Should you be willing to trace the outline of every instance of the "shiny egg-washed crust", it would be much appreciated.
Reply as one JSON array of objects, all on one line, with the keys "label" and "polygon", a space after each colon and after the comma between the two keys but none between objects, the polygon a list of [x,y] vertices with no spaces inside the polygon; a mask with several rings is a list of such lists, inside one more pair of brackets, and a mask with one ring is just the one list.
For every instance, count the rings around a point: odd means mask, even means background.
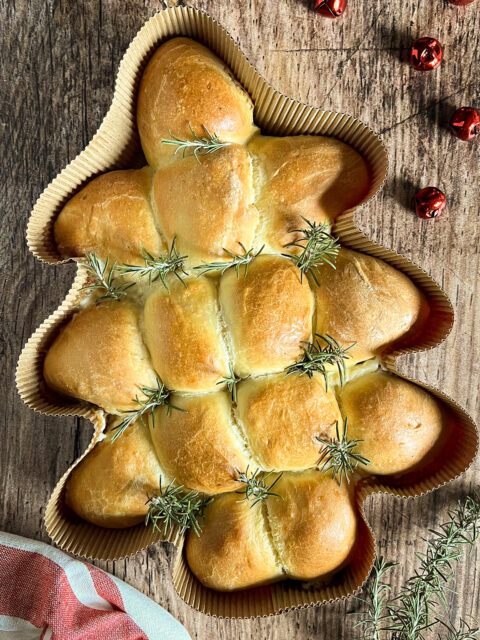
[{"label": "shiny egg-washed crust", "polygon": [[230,399],[226,392],[191,396],[172,396],[171,403],[183,411],[172,409],[168,415],[165,407],[161,407],[155,411],[154,422],[151,417],[149,421],[151,436],[160,465],[167,477],[184,486],[208,494],[215,494],[238,489],[238,484],[235,480],[238,471],[245,471],[248,461],[232,428],[231,414],[232,410]]},{"label": "shiny egg-washed crust", "polygon": [[370,473],[385,475],[404,473],[418,465],[432,452],[444,433],[446,419],[438,403],[432,395],[420,387],[402,379],[383,372],[372,372],[359,377],[347,383],[340,396],[342,412],[348,417],[348,432],[349,438],[361,440],[357,451],[373,463],[365,469]]},{"label": "shiny egg-washed crust", "polygon": [[325,222],[332,224],[339,214],[359,204],[367,194],[370,182],[368,168],[362,156],[348,145],[334,138],[311,136],[278,137],[256,136],[247,147],[254,159],[254,181],[256,189],[256,205],[262,218],[263,232],[262,240],[274,251],[283,251],[286,245],[297,238],[290,231],[304,227],[301,216],[313,222]]},{"label": "shiny egg-washed crust", "polygon": [[312,378],[305,376],[276,374],[248,380],[238,386],[237,398],[239,419],[257,463],[262,468],[268,470],[297,470],[315,466],[319,458],[320,445],[317,437],[328,438],[335,436],[336,422],[342,423],[342,419],[333,390],[326,391],[323,377],[319,374],[314,374]]},{"label": "shiny egg-washed crust", "polygon": [[235,270],[230,269],[221,278],[219,289],[219,297],[222,310],[232,342],[234,354],[234,369],[240,376],[255,375],[281,370],[298,358],[301,352],[301,342],[310,340],[312,328],[313,296],[306,278],[301,283],[300,272],[290,260],[277,256],[260,255],[249,265],[247,274],[237,278]]},{"label": "shiny egg-washed crust", "polygon": [[354,545],[356,529],[356,515],[346,486],[340,487],[336,481],[316,470],[311,470],[301,474],[285,473],[275,487],[278,497],[270,497],[264,505],[257,505],[251,509],[247,502],[238,502],[238,494],[226,494],[216,498],[207,508],[203,530],[200,538],[190,532],[186,545],[186,556],[190,567],[196,576],[205,586],[222,591],[230,591],[272,582],[288,577],[304,580],[318,578],[339,569],[346,561]]},{"label": "shiny egg-washed crust", "polygon": [[144,263],[139,253],[144,249],[157,256],[163,249],[163,242],[157,230],[150,202],[150,192],[153,172],[148,166],[140,170],[125,170],[111,172],[100,176],[91,181],[64,206],[54,224],[54,235],[59,253],[63,256],[81,257],[93,252],[104,261],[108,257],[122,263],[139,265]]},{"label": "shiny egg-washed crust", "polygon": [[49,349],[44,362],[44,377],[48,385],[59,393],[85,400],[98,405],[110,413],[133,409],[137,406],[134,400],[135,396],[143,397],[138,386],[155,386],[156,376],[151,366],[148,352],[143,342],[139,324],[140,320],[139,308],[128,302],[108,302],[101,305],[87,308],[76,313],[67,325],[62,328],[59,334]]},{"label": "shiny egg-washed crust", "polygon": [[362,361],[372,357],[425,322],[428,316],[428,305],[422,293],[406,275],[384,262],[371,256],[346,249],[340,249],[335,264],[336,269],[321,269],[318,276],[319,286],[313,287],[316,307],[315,331],[319,334],[332,336],[340,343],[345,345],[356,344],[349,352],[354,361]]},{"label": "shiny egg-washed crust", "polygon": [[253,123],[253,105],[248,95],[235,79],[226,65],[208,49],[199,43],[186,38],[174,38],[159,47],[150,60],[143,74],[138,92],[137,121],[142,147],[148,162],[153,167],[158,168],[173,160],[175,148],[161,143],[161,139],[170,139],[172,135],[182,139],[192,139],[191,127],[200,136],[205,135],[204,127],[224,141],[244,144],[256,129]]},{"label": "shiny egg-washed crust", "polygon": [[258,213],[253,204],[252,174],[249,156],[244,147],[237,145],[232,145],[201,158],[201,163],[191,156],[179,160],[171,165],[156,172],[153,183],[153,194],[160,228],[169,246],[175,237],[178,252],[188,257],[187,265],[194,266],[206,262],[226,260],[225,250],[237,253],[242,253],[238,243],[242,243],[247,249],[252,246],[258,222]]},{"label": "shiny egg-washed crust", "polygon": [[227,373],[227,355],[220,331],[216,286],[213,281],[205,278],[193,279],[188,279],[185,283],[175,280],[169,284],[169,292],[160,284],[147,298],[144,309],[144,338],[152,359],[153,365],[159,376],[167,387],[178,391],[195,392],[212,391]]}]

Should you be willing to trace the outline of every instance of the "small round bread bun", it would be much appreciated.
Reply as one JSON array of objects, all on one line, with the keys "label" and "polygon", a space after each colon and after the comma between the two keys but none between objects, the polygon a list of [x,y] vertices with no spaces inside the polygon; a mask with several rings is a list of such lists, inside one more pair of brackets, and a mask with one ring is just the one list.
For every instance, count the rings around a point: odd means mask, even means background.
[{"label": "small round bread bun", "polygon": [[206,135],[205,127],[212,134],[216,134],[220,140],[243,144],[256,129],[253,124],[253,105],[247,93],[235,79],[225,64],[204,46],[188,38],[180,37],[169,40],[158,48],[150,60],[143,74],[138,92],[137,121],[142,147],[149,165],[156,168],[173,160],[176,147],[161,143],[163,139],[170,139],[174,136],[183,140],[193,140],[192,129],[200,138]]},{"label": "small round bread bun", "polygon": [[256,205],[260,212],[264,227],[264,240],[273,250],[282,251],[287,244],[297,239],[291,231],[306,226],[301,216],[313,222],[327,222],[331,225],[339,214],[359,204],[367,194],[370,182],[367,164],[360,154],[348,145],[336,139],[322,136],[268,137],[257,135],[247,146],[254,159],[254,178],[257,197]]},{"label": "small round bread bun", "polygon": [[277,563],[271,544],[263,514],[262,505],[258,504],[252,509],[249,501],[241,501],[241,496],[235,492],[218,496],[207,506],[202,531],[198,537],[190,531],[186,544],[186,556],[189,567],[197,578],[207,587],[220,591],[232,591],[262,585],[281,579],[283,570]]},{"label": "small round bread bun", "polygon": [[47,353],[44,363],[44,378],[51,388],[62,394],[91,402],[111,413],[138,408],[134,400],[136,396],[142,397],[139,386],[156,387],[156,376],[151,366],[147,350],[142,340],[139,324],[139,313],[135,306],[126,302],[107,303],[87,308],[76,313],[67,325],[63,327]]},{"label": "small round bread bun", "polygon": [[422,325],[428,314],[428,305],[422,293],[407,276],[385,262],[365,254],[341,248],[337,257],[335,270],[326,265],[321,268],[317,277],[320,286],[313,287],[316,304],[316,333],[323,335],[328,334],[345,346],[357,343],[349,352],[351,358],[357,362],[370,358]]},{"label": "small round bread bun", "polygon": [[148,510],[147,497],[158,490],[159,480],[161,472],[147,427],[138,422],[132,425],[112,443],[112,437],[116,432],[110,430],[105,439],[97,443],[89,454],[74,469],[67,483],[66,496],[66,503],[77,515],[98,526],[113,528],[129,527],[143,521]]},{"label": "small round bread bun", "polygon": [[169,286],[169,292],[160,283],[147,299],[144,310],[144,331],[145,341],[151,355],[153,366],[166,386],[177,391],[196,392],[215,390],[217,384],[227,373],[227,356],[221,336],[218,317],[219,310],[215,283],[206,278],[190,278],[183,283],[173,278]]},{"label": "small round bread bun", "polygon": [[179,253],[188,257],[187,264],[194,267],[204,262],[227,261],[231,259],[224,251],[243,254],[239,242],[247,249],[251,249],[258,220],[258,211],[252,206],[253,198],[251,168],[248,154],[242,146],[231,145],[201,158],[200,162],[193,157],[186,157],[167,167],[156,171],[153,192],[160,227],[169,244],[174,240]]},{"label": "small round bread bun", "polygon": [[343,422],[333,390],[326,391],[323,376],[315,373],[311,379],[306,375],[293,374],[286,377],[281,373],[241,382],[237,388],[238,415],[249,442],[249,447],[259,466],[267,470],[299,470],[315,466],[319,459],[321,446],[316,437],[329,438],[335,435],[336,421]]},{"label": "small round bread bun", "polygon": [[313,296],[306,277],[301,283],[300,272],[290,259],[269,255],[260,255],[249,264],[247,275],[241,269],[238,279],[234,268],[227,270],[220,280],[220,301],[225,320],[231,336],[235,361],[234,372],[243,377],[282,370],[302,354],[302,341],[310,341],[312,328]]},{"label": "small round bread bun", "polygon": [[176,484],[208,494],[214,494],[238,489],[236,468],[244,472],[248,463],[231,425],[231,401],[226,391],[192,396],[179,396],[175,394],[171,398],[171,404],[183,411],[172,408],[168,413],[166,407],[160,407],[155,411],[154,420],[150,419],[150,431],[160,464],[170,479],[174,479]]},{"label": "small round bread bun", "polygon": [[342,414],[348,418],[348,439],[358,439],[362,441],[358,446],[358,452],[369,460],[372,464],[364,467],[367,472],[382,475],[405,473],[421,463],[440,439],[444,426],[443,413],[437,400],[428,392],[416,385],[386,372],[376,371],[358,377],[347,383],[341,392],[340,399]]},{"label": "small round bread bun", "polygon": [[356,516],[346,484],[340,485],[332,477],[317,470],[310,470],[300,473],[284,473],[274,489],[280,498],[271,497],[266,500],[269,526],[277,553],[284,570],[290,578],[302,580],[310,580],[324,577],[341,569],[347,561],[356,539]]},{"label": "small round bread bun", "polygon": [[145,249],[156,256],[162,251],[163,243],[156,229],[153,213],[150,205],[149,194],[152,178],[152,171],[146,166],[144,169],[115,171],[101,175],[90,182],[66,203],[55,222],[54,229],[55,240],[60,255],[68,257],[80,257],[92,252],[104,260],[108,257],[121,263],[142,265],[141,250]]}]

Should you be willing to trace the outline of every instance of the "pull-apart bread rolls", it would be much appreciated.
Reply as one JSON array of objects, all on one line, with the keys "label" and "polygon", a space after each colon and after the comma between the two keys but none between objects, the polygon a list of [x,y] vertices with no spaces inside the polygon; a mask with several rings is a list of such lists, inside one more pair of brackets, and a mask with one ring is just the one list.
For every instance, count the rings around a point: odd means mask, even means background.
[{"label": "pull-apart bread rolls", "polygon": [[340,569],[347,560],[355,542],[356,528],[356,517],[347,488],[320,472],[315,470],[302,473],[285,473],[274,488],[279,497],[273,496],[266,501],[265,508],[258,504],[253,508],[237,494],[223,494],[207,506],[204,527],[201,536],[189,535],[186,547],[186,555],[189,566],[198,579],[206,586],[221,591],[231,591],[273,582],[288,577],[303,580],[321,579]]},{"label": "pull-apart bread rolls", "polygon": [[404,473],[419,465],[428,456],[432,454],[440,441],[445,428],[445,419],[440,405],[432,395],[418,386],[391,374],[379,371],[363,375],[347,383],[340,394],[342,414],[348,417],[348,432],[349,438],[361,440],[358,451],[372,463],[365,469],[370,473],[385,475]]},{"label": "pull-apart bread rolls", "polygon": [[204,128],[218,136],[220,140],[244,144],[255,130],[253,122],[253,105],[248,95],[235,79],[225,64],[203,45],[186,38],[174,38],[161,46],[151,58],[142,77],[138,94],[137,121],[142,147],[148,162],[152,167],[157,168],[171,162],[174,156],[175,147],[162,144],[162,139],[170,139],[172,135],[181,139],[190,139],[192,134],[190,127],[199,135],[204,135]]},{"label": "pull-apart bread rolls", "polygon": [[357,361],[368,359],[382,351],[388,346],[414,331],[424,323],[428,313],[428,305],[422,293],[407,276],[385,262],[368,255],[341,248],[336,260],[335,269],[320,269],[317,277],[320,286],[314,288],[316,311],[315,331],[319,334],[331,336],[342,344],[355,344],[350,353],[351,357]]},{"label": "pull-apart bread rolls", "polygon": [[116,171],[99,176],[90,182],[64,206],[54,225],[54,234],[59,253],[64,256],[80,257],[92,252],[102,259],[110,256],[123,263],[142,264],[140,253],[143,247],[154,255],[158,255],[162,249],[162,241],[157,230],[149,196],[152,180],[152,171],[147,167],[140,170],[132,170]]},{"label": "pull-apart bread rolls", "polygon": [[261,215],[265,241],[274,251],[282,251],[285,246],[296,239],[291,232],[304,226],[301,216],[313,222],[327,222],[331,224],[340,213],[360,203],[367,193],[369,186],[369,174],[366,162],[352,147],[334,138],[315,136],[276,137],[256,136],[247,147],[254,158],[255,171],[256,205]]},{"label": "pull-apart bread rolls", "polygon": [[136,306],[128,302],[115,302],[87,308],[78,312],[62,330],[48,351],[44,363],[44,377],[48,385],[61,394],[82,399],[97,405],[111,413],[135,408],[134,396],[142,396],[138,386],[155,386],[156,376],[151,366],[148,352],[142,340],[139,325],[139,312]]}]

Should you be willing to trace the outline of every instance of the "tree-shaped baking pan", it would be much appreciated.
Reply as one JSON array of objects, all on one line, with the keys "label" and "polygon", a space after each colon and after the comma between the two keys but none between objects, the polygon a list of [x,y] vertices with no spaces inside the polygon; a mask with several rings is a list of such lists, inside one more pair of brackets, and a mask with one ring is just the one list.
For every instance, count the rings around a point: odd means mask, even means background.
[{"label": "tree-shaped baking pan", "polygon": [[181,598],[200,611],[221,617],[252,617],[331,601],[359,591],[372,566],[376,544],[361,507],[369,493],[382,492],[401,497],[418,497],[463,474],[475,457],[478,440],[475,426],[464,410],[438,390],[406,379],[394,367],[399,354],[435,347],[446,337],[453,321],[453,310],[443,291],[424,271],[403,257],[370,241],[355,224],[354,209],[365,205],[381,189],[387,170],[385,148],[373,131],[351,116],[307,106],[275,91],[249,63],[228,33],[204,12],[184,7],[159,11],[138,33],[121,61],[111,108],[88,147],[52,181],[36,202],[28,227],[27,244],[38,259],[57,265],[73,257],[79,270],[68,296],[27,342],[17,366],[17,386],[25,403],[44,414],[83,416],[94,424],[94,436],[88,448],[59,481],[46,508],[45,524],[52,541],[68,552],[95,559],[119,559],[165,539],[179,547],[172,579]]}]

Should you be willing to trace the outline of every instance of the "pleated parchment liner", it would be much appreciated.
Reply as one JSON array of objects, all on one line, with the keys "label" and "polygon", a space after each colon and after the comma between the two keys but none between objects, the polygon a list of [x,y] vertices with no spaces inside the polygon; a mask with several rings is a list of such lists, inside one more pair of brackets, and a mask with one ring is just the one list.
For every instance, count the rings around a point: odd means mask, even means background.
[{"label": "pleated parchment liner", "polygon": [[[114,560],[135,553],[163,539],[173,543],[179,548],[173,571],[175,589],[188,604],[202,612],[220,617],[257,617],[344,598],[359,590],[369,573],[374,559],[375,543],[371,530],[363,515],[363,504],[369,493],[380,492],[406,497],[417,497],[450,481],[465,471],[474,459],[478,443],[476,428],[469,415],[453,401],[436,389],[423,385],[443,402],[450,418],[449,440],[436,459],[416,474],[399,478],[372,478],[360,482],[356,488],[356,500],[360,517],[358,541],[348,566],[327,585],[303,584],[291,580],[241,592],[221,593],[205,588],[190,572],[182,552],[183,540],[173,528],[165,538],[142,525],[123,530],[106,529],[92,525],[75,516],[64,504],[65,485],[71,471],[99,440],[105,425],[104,412],[86,403],[59,397],[44,384],[42,370],[45,353],[60,328],[77,309],[86,275],[83,266],[79,265],[77,275],[70,291],[61,305],[39,328],[24,347],[17,368],[17,386],[22,399],[32,408],[44,414],[82,416],[91,420],[94,426],[94,435],[87,449],[64,475],[55,488],[46,509],[45,524],[50,537],[63,550],[92,559]],[[387,172],[387,158],[382,142],[367,126],[349,115],[323,111],[288,98],[273,89],[250,64],[228,33],[204,12],[186,7],[178,7],[159,12],[145,24],[130,45],[120,65],[112,104],[100,128],[84,151],[58,175],[42,194],[35,205],[28,225],[27,240],[31,251],[41,260],[55,264],[62,262],[53,242],[52,224],[64,203],[93,176],[108,170],[129,167],[140,151],[135,121],[136,89],[143,69],[149,57],[161,42],[178,35],[189,36],[205,44],[224,60],[250,94],[255,104],[255,120],[264,133],[278,135],[316,134],[333,136],[347,142],[363,155],[368,162],[371,173],[371,188],[362,204],[374,197],[381,187]],[[385,354],[383,366],[399,375],[395,367],[395,359],[399,354],[435,347],[448,335],[453,321],[453,309],[441,288],[423,271],[405,258],[372,242],[355,226],[354,211],[350,209],[338,218],[334,230],[343,245],[383,259],[407,274],[424,292],[430,303],[431,315],[426,329],[406,340],[391,353]]]}]

